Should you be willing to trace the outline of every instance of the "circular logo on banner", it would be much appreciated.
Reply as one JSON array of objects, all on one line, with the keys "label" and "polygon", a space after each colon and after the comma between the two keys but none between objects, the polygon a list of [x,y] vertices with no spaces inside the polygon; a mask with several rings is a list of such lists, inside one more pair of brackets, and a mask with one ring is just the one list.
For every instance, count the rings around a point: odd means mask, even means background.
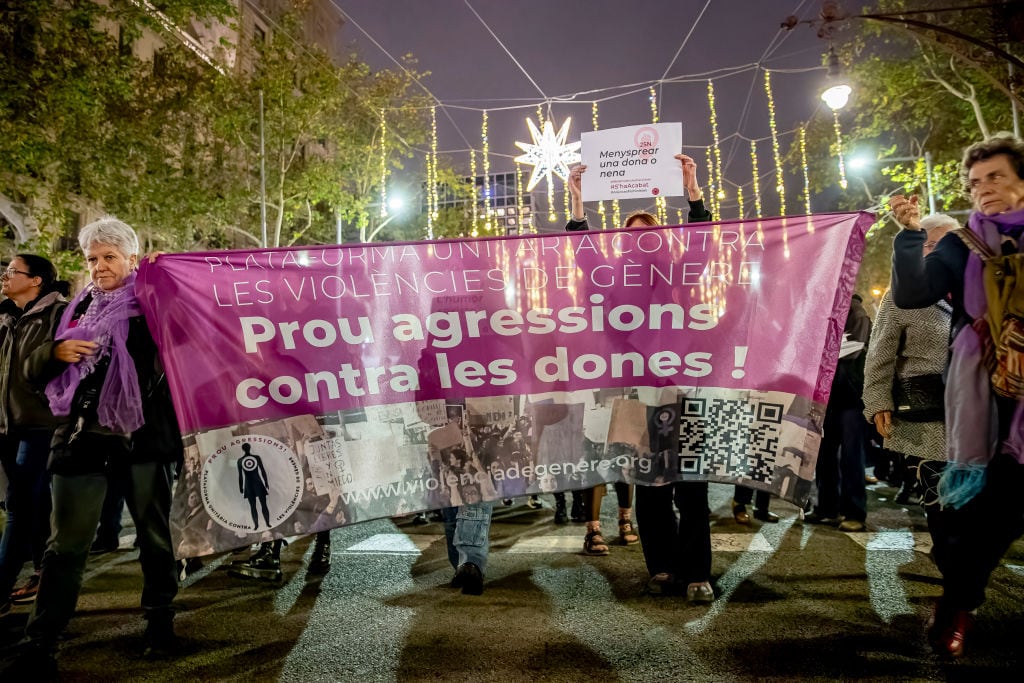
[{"label": "circular logo on banner", "polygon": [[659,140],[659,136],[656,128],[645,126],[636,131],[634,135],[634,143],[637,148],[653,148],[657,146]]},{"label": "circular logo on banner", "polygon": [[655,197],[656,196],[660,194],[660,189],[656,187],[652,189],[652,193]]},{"label": "circular logo on banner", "polygon": [[287,445],[275,439],[259,435],[239,436],[221,444],[203,465],[201,477],[201,490],[204,507],[214,521],[232,531],[256,532],[272,529],[289,517],[298,506],[304,490],[301,467],[297,456]]}]

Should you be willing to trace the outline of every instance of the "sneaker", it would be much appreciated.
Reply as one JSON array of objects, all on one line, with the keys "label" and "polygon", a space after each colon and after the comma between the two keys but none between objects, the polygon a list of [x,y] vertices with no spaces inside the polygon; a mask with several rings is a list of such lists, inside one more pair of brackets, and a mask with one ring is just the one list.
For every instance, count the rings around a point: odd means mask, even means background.
[{"label": "sneaker", "polygon": [[806,523],[833,526],[838,526],[841,520],[837,517],[825,515],[819,512],[815,511],[804,516],[804,522]]},{"label": "sneaker", "polygon": [[414,525],[424,525],[429,524],[426,514],[421,512],[414,515],[413,519],[410,521]]},{"label": "sneaker", "polygon": [[850,519],[846,519],[838,525],[838,530],[842,532],[862,532],[866,530],[866,524],[862,521]]},{"label": "sneaker", "polygon": [[35,601],[38,590],[40,579],[39,574],[34,574],[20,587],[15,589],[10,596],[10,603],[17,605],[31,604]]},{"label": "sneaker", "polygon": [[543,505],[537,495],[531,495],[526,504],[528,508],[535,510],[543,508]]},{"label": "sneaker", "polygon": [[503,498],[502,500],[502,504],[507,507],[512,506],[514,502],[512,498]]},{"label": "sneaker", "polygon": [[467,562],[461,565],[452,581],[452,586],[461,587],[463,595],[481,595],[483,592],[483,575],[479,568],[475,564]]},{"label": "sneaker", "polygon": [[662,573],[654,574],[647,583],[647,592],[654,595],[664,595],[674,592],[675,584],[675,578],[671,573]]},{"label": "sneaker", "polygon": [[714,601],[715,595],[713,590],[709,582],[702,582],[700,583],[692,583],[687,586],[686,594],[688,601],[699,603],[708,603]]},{"label": "sneaker", "polygon": [[258,552],[247,561],[233,565],[229,568],[228,573],[233,576],[243,578],[250,578],[276,582],[282,580],[283,574],[280,568],[280,561],[279,557],[274,557],[269,544],[263,544]]}]

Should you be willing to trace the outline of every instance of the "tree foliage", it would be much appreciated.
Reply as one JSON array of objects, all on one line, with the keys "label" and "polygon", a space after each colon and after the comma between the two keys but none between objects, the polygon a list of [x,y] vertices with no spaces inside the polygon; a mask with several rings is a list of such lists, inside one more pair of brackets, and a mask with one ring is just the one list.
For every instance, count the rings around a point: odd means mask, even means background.
[{"label": "tree foliage", "polygon": [[[838,197],[834,208],[853,209],[879,208],[880,222],[870,233],[859,285],[862,290],[888,285],[891,238],[897,228],[885,223],[885,199],[895,192],[919,194],[924,205],[927,184],[923,156],[928,151],[933,161],[932,188],[938,211],[961,211],[970,208],[957,177],[963,148],[992,133],[1013,128],[1011,100],[1007,93],[1008,63],[966,41],[932,30],[902,26],[876,20],[850,19],[831,38],[853,92],[848,106],[840,113],[848,186]],[[1007,23],[1000,7],[898,15],[959,32],[1020,55],[1020,40],[1002,29]],[[838,185],[837,143],[831,112],[823,107],[808,125],[807,144],[813,191],[821,194]],[[883,15],[934,9],[936,4],[927,0],[880,0],[869,12]],[[978,5],[970,0],[947,0],[942,8]],[[848,161],[859,156],[872,161],[861,169],[851,168]],[[911,162],[885,162],[890,157],[915,157]]]},{"label": "tree foliage", "polygon": [[[332,64],[325,53],[299,39],[297,14],[281,16],[264,42],[235,30],[237,40],[221,48],[238,56],[234,68],[217,70],[202,62],[140,3],[123,0],[0,0],[0,206],[27,218],[18,228],[21,242],[36,233],[38,245],[70,244],[76,212],[112,212],[137,227],[148,248],[205,248],[260,244],[260,91],[263,95],[267,211],[271,245],[334,241],[335,215],[353,223],[365,222],[381,183],[425,137],[424,98],[416,94],[414,60],[408,56],[401,71],[373,71],[353,54],[344,65]],[[163,14],[180,25],[217,22],[237,29],[236,3],[231,0],[174,0],[158,3]],[[155,57],[132,48],[147,33],[163,43]]]}]

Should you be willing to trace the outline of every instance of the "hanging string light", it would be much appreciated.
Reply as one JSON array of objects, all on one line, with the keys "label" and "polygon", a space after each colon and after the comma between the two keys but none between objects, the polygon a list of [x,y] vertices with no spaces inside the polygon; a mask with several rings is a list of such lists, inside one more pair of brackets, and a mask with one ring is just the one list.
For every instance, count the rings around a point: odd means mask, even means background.
[{"label": "hanging string light", "polygon": [[724,182],[723,180],[721,154],[715,100],[713,81],[708,79],[708,99],[710,114],[710,122],[712,127],[713,143],[714,169],[717,188],[716,199],[720,201],[725,199]]},{"label": "hanging string light", "polygon": [[[655,198],[655,211],[659,224],[664,225],[667,221],[666,213],[667,209],[666,199],[660,196]],[[658,103],[656,90],[652,85],[649,89],[649,99],[652,116],[652,123],[659,123]]]},{"label": "hanging string light", "polygon": [[780,202],[780,216],[786,215],[785,192],[782,162],[777,132],[775,110],[775,106],[771,86],[769,70],[765,70],[765,88],[769,110],[769,121],[771,136],[776,178],[776,189],[778,193]]},{"label": "hanging string light", "polygon": [[760,177],[758,165],[757,144],[756,140],[751,140],[751,149],[752,177],[753,182],[752,187],[754,198],[755,217],[759,218],[762,217],[762,208],[760,188]]},{"label": "hanging string light", "polygon": [[492,218],[493,214],[492,203],[492,193],[490,173],[488,136],[488,114],[487,110],[483,110],[482,115],[482,149],[484,188],[485,231],[489,234],[492,230]]},{"label": "hanging string light", "polygon": [[649,89],[649,98],[652,115],[652,123],[658,123],[659,119],[657,97],[655,88],[652,85]]},{"label": "hanging string light", "polygon": [[438,186],[437,147],[438,147],[436,117],[436,107],[431,107],[431,150],[427,160],[427,219],[428,239],[434,239],[433,223],[438,217],[438,209],[439,205]]},{"label": "hanging string light", "polygon": [[612,200],[612,220],[613,226],[617,228],[621,226],[621,220],[619,200]]},{"label": "hanging string light", "polygon": [[740,185],[737,189],[738,216],[742,220],[745,216],[745,209],[743,189]]},{"label": "hanging string light", "polygon": [[515,172],[515,184],[516,206],[517,233],[524,234],[523,222],[523,218],[522,181],[522,165],[516,161]]},{"label": "hanging string light", "polygon": [[470,167],[472,191],[472,198],[471,202],[472,210],[472,225],[471,236],[478,237],[478,195],[476,183],[477,175],[477,168],[475,150],[470,148]]},{"label": "hanging string light", "polygon": [[844,191],[847,187],[847,181],[845,169],[841,130],[838,110],[833,110],[834,123],[834,127],[836,135],[836,150],[838,162],[838,167],[840,179],[839,184]]},{"label": "hanging string light", "polygon": [[570,193],[568,187],[568,181],[563,184],[563,206],[565,217],[565,221],[567,222],[571,220],[571,216]]},{"label": "hanging string light", "polygon": [[[606,208],[602,199],[598,204],[598,212],[601,219],[601,228],[606,230],[607,226],[606,221],[607,221]],[[599,130],[599,125],[598,104],[595,100],[592,104],[592,126],[595,131]]]},{"label": "hanging string light", "polygon": [[382,219],[387,217],[387,166],[386,143],[386,137],[387,131],[384,111],[382,110],[380,114],[380,210],[379,215]]},{"label": "hanging string light", "polygon": [[678,208],[676,208],[676,224],[678,225],[682,225],[683,223],[683,216],[682,209]]},{"label": "hanging string light", "polygon": [[809,176],[806,145],[806,129],[802,125],[799,130],[799,144],[804,184],[804,189],[805,211],[806,215],[811,215],[811,210]]},{"label": "hanging string light", "polygon": [[709,181],[709,186],[707,195],[708,205],[713,217],[717,220],[721,220],[721,216],[718,211],[717,188],[714,171],[713,155],[711,147],[705,148],[707,170]]}]

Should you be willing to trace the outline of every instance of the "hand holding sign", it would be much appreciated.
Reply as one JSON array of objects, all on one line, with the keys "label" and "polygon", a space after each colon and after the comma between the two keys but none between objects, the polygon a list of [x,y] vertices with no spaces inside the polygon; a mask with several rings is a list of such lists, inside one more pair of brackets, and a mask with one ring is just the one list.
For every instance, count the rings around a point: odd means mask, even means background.
[{"label": "hand holding sign", "polygon": [[[582,162],[592,170],[586,185],[582,188],[583,200],[590,201],[667,196],[680,196],[684,194],[684,177],[678,172],[680,167],[674,156],[681,147],[681,123],[651,124],[582,133]],[[692,181],[696,186],[695,163]]]}]

